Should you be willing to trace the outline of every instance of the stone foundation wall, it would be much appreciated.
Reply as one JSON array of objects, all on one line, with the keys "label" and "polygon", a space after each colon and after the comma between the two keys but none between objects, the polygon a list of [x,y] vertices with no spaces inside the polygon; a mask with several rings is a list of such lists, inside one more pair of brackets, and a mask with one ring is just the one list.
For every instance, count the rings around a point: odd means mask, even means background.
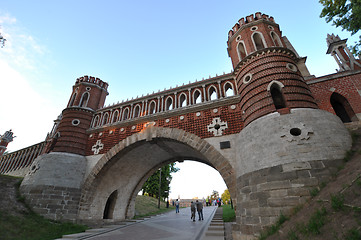
[{"label": "stone foundation wall", "polygon": [[285,164],[263,169],[249,173],[243,175],[236,180],[239,187],[236,219],[237,223],[233,230],[243,233],[240,235],[256,235],[267,226],[274,224],[278,219],[281,213],[288,216],[296,206],[305,203],[310,197],[310,190],[318,186],[323,182],[328,182],[333,175],[337,172],[337,168],[343,164],[343,160],[326,160],[324,161],[314,161]]},{"label": "stone foundation wall", "polygon": [[77,218],[80,196],[80,189],[74,188],[51,186],[37,186],[35,187],[21,186],[21,191],[27,202],[32,208],[35,212],[49,219],[56,220],[60,220],[67,219],[65,220],[75,221]]}]

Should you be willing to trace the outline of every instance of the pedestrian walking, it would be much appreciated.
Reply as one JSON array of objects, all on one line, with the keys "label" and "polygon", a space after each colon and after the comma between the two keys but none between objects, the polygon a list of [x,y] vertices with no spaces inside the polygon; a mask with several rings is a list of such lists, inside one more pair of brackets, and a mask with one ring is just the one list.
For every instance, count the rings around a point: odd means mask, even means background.
[{"label": "pedestrian walking", "polygon": [[192,201],[191,202],[191,218],[193,221],[194,223],[195,219],[196,205],[196,203]]},{"label": "pedestrian walking", "polygon": [[180,203],[178,199],[177,198],[175,203],[176,209],[176,213],[179,213],[179,205]]},{"label": "pedestrian walking", "polygon": [[196,205],[199,218],[199,222],[200,220],[204,220],[203,217],[203,203],[198,201],[197,199],[196,201]]}]

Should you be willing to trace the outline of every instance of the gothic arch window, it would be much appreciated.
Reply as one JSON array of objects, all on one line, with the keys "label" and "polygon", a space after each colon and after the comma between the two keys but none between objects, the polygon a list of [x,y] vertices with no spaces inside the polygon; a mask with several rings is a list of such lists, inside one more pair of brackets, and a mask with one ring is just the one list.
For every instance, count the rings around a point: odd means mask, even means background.
[{"label": "gothic arch window", "polygon": [[102,124],[102,125],[106,125],[108,123],[109,115],[108,113],[105,113],[103,117]]},{"label": "gothic arch window", "polygon": [[134,109],[133,116],[133,118],[136,118],[140,116],[140,106],[138,105],[136,105]]},{"label": "gothic arch window", "polygon": [[99,120],[99,116],[97,115],[94,119],[92,127],[94,128],[98,126]]},{"label": "gothic arch window", "polygon": [[239,42],[237,46],[237,50],[238,56],[240,61],[246,57],[247,55],[246,49],[243,41]]},{"label": "gothic arch window", "polygon": [[234,96],[235,94],[234,90],[233,85],[231,82],[227,82],[224,86],[224,90],[225,96],[226,97]]},{"label": "gothic arch window", "polygon": [[218,98],[217,95],[217,90],[214,86],[210,86],[212,87],[209,87],[208,92],[208,99],[211,100],[216,100]]},{"label": "gothic arch window", "polygon": [[89,99],[89,92],[85,92],[85,94],[84,92],[81,98],[79,106],[82,107],[86,107]]},{"label": "gothic arch window", "polygon": [[123,116],[122,120],[127,120],[129,117],[129,108],[127,108],[129,107],[125,108],[123,112]]},{"label": "gothic arch window", "polygon": [[77,93],[75,92],[72,97],[70,101],[68,107],[69,105],[69,107],[74,105],[74,102],[77,95]]},{"label": "gothic arch window", "polygon": [[283,46],[281,41],[279,37],[276,33],[272,31],[270,34],[273,41],[275,45],[275,46],[280,47],[282,47]]},{"label": "gothic arch window", "polygon": [[286,103],[283,96],[282,89],[285,86],[280,82],[276,81],[272,81],[268,86],[267,89],[270,93],[275,107],[277,109],[281,109],[286,107]]},{"label": "gothic arch window", "polygon": [[172,110],[174,108],[173,105],[173,101],[172,97],[169,96],[166,100],[165,105],[165,110],[167,111],[168,110]]},{"label": "gothic arch window", "polygon": [[193,104],[197,104],[202,102],[201,91],[197,89],[193,92]]},{"label": "gothic arch window", "polygon": [[107,200],[106,204],[104,208],[103,217],[103,219],[113,219],[113,215],[118,193],[116,189],[109,197]]},{"label": "gothic arch window", "polygon": [[258,32],[254,32],[252,35],[252,40],[254,44],[256,52],[258,50],[260,50],[266,47],[266,45],[264,41],[263,35],[262,34]]},{"label": "gothic arch window", "polygon": [[156,103],[154,100],[150,102],[149,107],[148,114],[152,114],[156,113]]},{"label": "gothic arch window", "polygon": [[113,112],[112,121],[111,120],[112,123],[117,122],[119,114],[119,111],[117,110]]},{"label": "gothic arch window", "polygon": [[182,93],[179,95],[179,107],[183,107],[187,106],[187,98],[186,94]]},{"label": "gothic arch window", "polygon": [[330,102],[336,114],[344,123],[353,121],[357,121],[357,118],[354,112],[347,99],[341,95],[335,92],[331,95]]}]

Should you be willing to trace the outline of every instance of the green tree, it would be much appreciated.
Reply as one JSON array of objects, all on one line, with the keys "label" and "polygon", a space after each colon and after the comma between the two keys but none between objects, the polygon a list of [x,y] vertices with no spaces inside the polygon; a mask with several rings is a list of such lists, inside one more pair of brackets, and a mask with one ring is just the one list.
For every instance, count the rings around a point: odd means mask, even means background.
[{"label": "green tree", "polygon": [[148,194],[149,196],[158,198],[159,190],[159,176],[161,175],[161,197],[164,201],[169,195],[170,185],[171,179],[172,181],[172,176],[171,174],[178,171],[179,169],[175,167],[175,163],[171,163],[171,164],[166,165],[161,168],[161,174],[159,170],[155,172],[152,176],[149,177],[145,183],[142,188],[142,193],[143,195]]},{"label": "green tree", "polygon": [[230,194],[228,189],[227,188],[221,196],[223,203],[229,204],[230,202]]},{"label": "green tree", "polygon": [[[324,7],[321,12],[320,17],[325,17],[327,22],[332,21],[332,24],[345,30],[350,31],[352,36],[357,33],[361,28],[361,0],[318,0]],[[359,41],[354,43],[356,45],[350,46],[353,53],[359,55],[361,54],[361,48],[360,50],[361,42],[361,34],[359,37]]]}]

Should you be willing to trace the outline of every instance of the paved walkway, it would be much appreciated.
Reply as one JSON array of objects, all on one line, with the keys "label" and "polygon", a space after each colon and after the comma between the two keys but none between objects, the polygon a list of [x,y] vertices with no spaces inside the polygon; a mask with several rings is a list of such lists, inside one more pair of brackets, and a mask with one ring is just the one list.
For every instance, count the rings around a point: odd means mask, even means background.
[{"label": "paved walkway", "polygon": [[[104,231],[94,229],[92,234],[87,236],[83,236],[79,238],[71,238],[74,239],[109,240],[121,240],[119,239],[134,240],[146,239],[149,240],[197,240],[202,238],[210,223],[217,208],[218,207],[204,207],[204,221],[198,221],[198,218],[194,223],[190,218],[190,208],[181,208],[180,213],[176,214],[174,211],[140,221],[125,225],[113,226]],[[64,239],[72,239],[67,237]]]}]

